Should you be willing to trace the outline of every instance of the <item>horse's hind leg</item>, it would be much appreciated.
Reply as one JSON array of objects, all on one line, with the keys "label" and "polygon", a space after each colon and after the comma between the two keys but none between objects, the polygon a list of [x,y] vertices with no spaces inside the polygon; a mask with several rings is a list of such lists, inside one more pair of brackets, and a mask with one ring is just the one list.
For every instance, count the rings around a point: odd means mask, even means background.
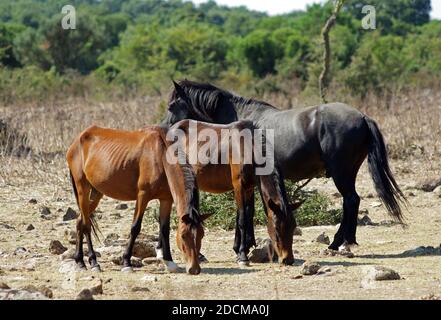
[{"label": "horse's hind leg", "polygon": [[[100,271],[100,267],[97,261],[96,254],[94,250],[91,237],[92,227],[92,215],[99,203],[103,195],[95,191],[88,181],[82,181],[78,187],[79,203],[81,214],[81,218],[79,223],[77,223],[77,233],[79,229],[81,232],[81,241],[79,242],[81,253],[81,259],[79,256],[77,261],[82,267],[81,263],[84,264],[83,259],[82,245],[84,233],[88,247],[88,259],[91,266],[92,270],[96,271]],[[77,236],[77,249],[78,247],[78,241],[80,240]]]},{"label": "horse's hind leg", "polygon": [[78,204],[80,211],[80,215],[77,220],[77,231],[76,250],[74,258],[80,268],[85,269],[86,267],[84,263],[83,242],[84,236],[85,234],[88,245],[89,253],[89,261],[92,267],[93,268],[97,266],[96,255],[93,249],[90,235],[92,226],[91,223],[91,215],[96,208],[102,196],[97,194],[94,200],[90,199],[92,187],[87,180],[83,178],[75,182]]},{"label": "horse's hind leg", "polygon": [[86,226],[86,232],[85,234],[88,247],[88,257],[89,263],[93,271],[101,272],[101,268],[97,261],[96,253],[93,247],[91,236],[92,228],[92,221],[93,217],[92,216],[102,198],[102,194],[99,193],[94,189],[92,187],[89,199],[89,209],[88,207],[89,215],[89,222]]},{"label": "horse's hind leg", "polygon": [[131,259],[133,253],[133,249],[136,239],[139,234],[141,230],[142,222],[145,210],[150,200],[151,200],[146,191],[139,191],[136,203],[135,212],[131,229],[130,237],[128,245],[125,252],[123,256],[123,271],[128,271],[132,270]]},{"label": "horse's hind leg", "polygon": [[336,250],[346,242],[349,245],[353,245],[357,244],[356,239],[357,218],[359,210],[360,200],[355,188],[355,176],[347,177],[338,176],[333,178],[337,188],[343,197],[343,215],[341,223],[337,233],[336,234],[333,243],[328,247],[331,249]]}]

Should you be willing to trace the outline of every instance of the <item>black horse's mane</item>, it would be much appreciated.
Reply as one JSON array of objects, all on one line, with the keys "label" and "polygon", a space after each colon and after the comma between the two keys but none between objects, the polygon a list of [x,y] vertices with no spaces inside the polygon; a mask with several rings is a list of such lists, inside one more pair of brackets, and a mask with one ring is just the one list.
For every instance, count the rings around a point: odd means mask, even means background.
[{"label": "black horse's mane", "polygon": [[[215,86],[209,83],[203,83],[187,80],[183,80],[179,82],[179,84],[185,92],[188,98],[191,102],[189,106],[191,109],[190,111],[201,118],[207,121],[212,121],[214,113],[226,103],[232,103],[237,107],[249,105],[269,107],[270,108],[276,109],[274,106],[266,102],[250,98],[245,98]],[[177,93],[174,89],[169,100],[171,101],[177,98]]]}]

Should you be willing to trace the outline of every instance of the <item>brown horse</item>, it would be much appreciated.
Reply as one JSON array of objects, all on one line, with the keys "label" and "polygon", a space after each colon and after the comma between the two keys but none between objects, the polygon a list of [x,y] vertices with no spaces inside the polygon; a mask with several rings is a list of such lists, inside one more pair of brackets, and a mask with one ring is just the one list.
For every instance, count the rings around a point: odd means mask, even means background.
[{"label": "brown horse", "polygon": [[[292,248],[294,230],[296,226],[292,210],[297,208],[300,204],[288,205],[283,180],[279,176],[276,167],[271,173],[259,176],[255,174],[256,165],[254,149],[256,143],[254,134],[256,129],[250,121],[242,121],[233,123],[229,125],[219,125],[188,120],[184,120],[171,127],[167,135],[167,139],[176,143],[172,148],[176,147],[175,153],[181,153],[184,160],[189,160],[196,175],[198,187],[202,190],[211,193],[221,193],[233,191],[237,206],[236,231],[235,240],[233,249],[238,256],[239,265],[249,265],[248,255],[250,248],[255,245],[253,224],[254,208],[254,188],[256,184],[260,189],[268,219],[268,231],[275,244],[276,250],[283,264],[292,264],[294,260]],[[159,252],[169,256],[169,251],[168,237],[163,237],[168,233],[169,223],[161,223],[161,230],[167,230],[160,233],[160,240],[158,246]],[[249,141],[245,141],[247,131],[251,133]],[[238,139],[234,137],[234,133],[243,134]]]},{"label": "brown horse", "polygon": [[[204,217],[200,216],[198,210],[199,203],[197,186],[193,172],[189,165],[171,165],[166,161],[167,153],[167,142],[165,138],[165,129],[158,127],[150,127],[137,131],[125,131],[106,129],[93,126],[82,132],[75,140],[67,152],[67,160],[69,167],[74,191],[81,213],[77,221],[77,236],[75,260],[81,268],[85,268],[83,257],[83,235],[85,234],[89,252],[89,262],[93,270],[100,270],[92,244],[91,237],[91,231],[96,232],[96,225],[92,215],[104,195],[122,201],[136,201],[136,205],[129,243],[123,257],[125,270],[130,270],[131,265],[130,261],[135,240],[140,231],[144,212],[150,200],[159,199],[160,203],[160,216],[162,221],[169,221],[173,200],[176,204],[178,217],[177,243],[183,254],[187,265],[187,272],[191,274],[199,274],[201,270],[198,259],[201,242],[204,233],[202,225]],[[167,256],[165,262],[170,271],[176,271],[177,267],[172,261],[171,256]],[[168,237],[166,233],[160,235]]]}]

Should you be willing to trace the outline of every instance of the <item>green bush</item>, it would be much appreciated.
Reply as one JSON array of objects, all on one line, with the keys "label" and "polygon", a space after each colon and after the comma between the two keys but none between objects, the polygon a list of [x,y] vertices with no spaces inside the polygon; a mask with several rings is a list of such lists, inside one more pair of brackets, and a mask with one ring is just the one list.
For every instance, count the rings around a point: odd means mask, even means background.
[{"label": "green bush", "polygon": [[[298,191],[298,184],[293,183],[286,181],[286,185],[288,198],[291,203],[301,200],[305,201],[299,209],[294,212],[298,226],[334,225],[339,223],[341,219],[342,213],[341,209],[333,210],[330,209],[331,201],[326,195],[316,192],[312,192]],[[236,210],[236,205],[233,193],[231,192],[215,195],[201,192],[200,205],[200,211],[204,214],[213,214],[206,222],[207,227],[219,227],[225,230],[232,230],[235,228]],[[257,190],[255,192],[255,216],[254,220],[255,224],[261,226],[266,225],[266,219],[260,196]]]}]

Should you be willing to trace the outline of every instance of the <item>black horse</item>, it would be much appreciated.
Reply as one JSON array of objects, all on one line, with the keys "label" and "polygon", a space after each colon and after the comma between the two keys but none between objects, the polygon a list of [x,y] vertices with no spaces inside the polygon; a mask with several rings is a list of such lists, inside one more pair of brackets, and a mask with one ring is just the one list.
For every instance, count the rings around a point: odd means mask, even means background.
[{"label": "black horse", "polygon": [[403,224],[403,215],[400,203],[406,203],[406,199],[395,180],[389,166],[387,152],[383,137],[376,123],[367,116],[350,106],[340,103],[327,104],[308,108],[282,111],[265,102],[241,97],[212,85],[185,80],[175,84],[175,88],[170,97],[168,114],[164,120],[164,124],[171,125],[183,119],[190,119],[214,123],[225,124],[240,120],[251,120],[258,127],[264,129],[273,129],[275,135],[274,146],[276,166],[280,168],[285,179],[296,181],[320,177],[331,177],[344,200],[342,221],[332,243],[329,248],[335,250],[344,245],[357,245],[356,237],[357,219],[359,210],[360,198],[356,192],[355,183],[359,169],[367,156],[370,172],[378,195],[386,207],[389,214],[396,220]]}]

